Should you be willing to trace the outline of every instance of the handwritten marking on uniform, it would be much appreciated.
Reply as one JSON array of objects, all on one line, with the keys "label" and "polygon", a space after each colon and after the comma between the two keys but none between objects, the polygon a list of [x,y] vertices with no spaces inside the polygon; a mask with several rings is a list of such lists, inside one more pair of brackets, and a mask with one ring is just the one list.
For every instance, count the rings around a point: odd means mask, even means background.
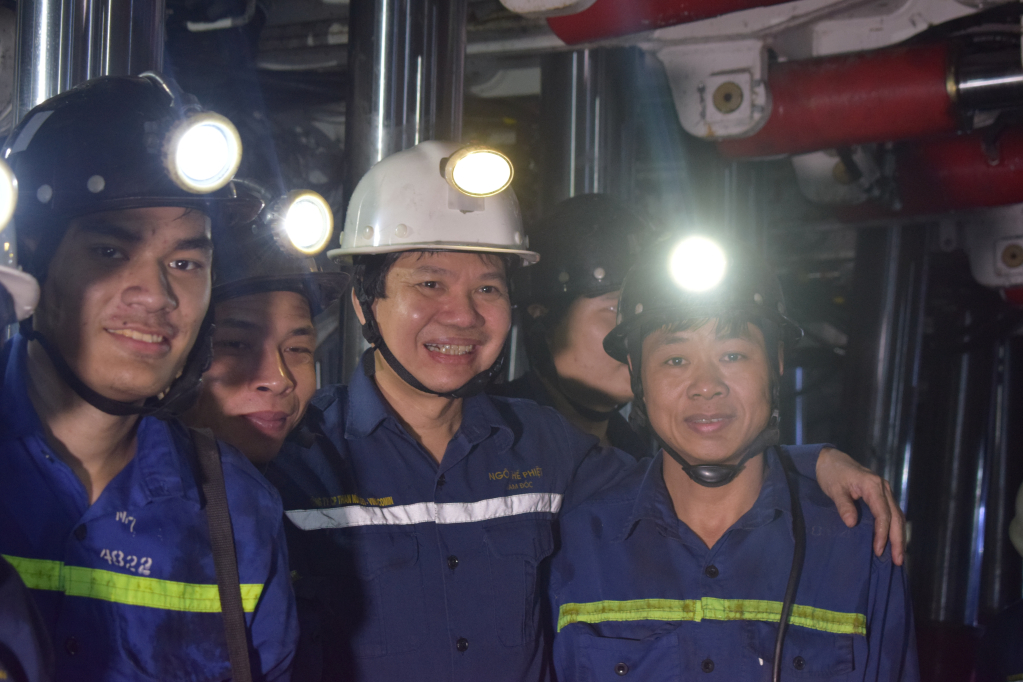
[{"label": "handwritten marking on uniform", "polygon": [[133,555],[125,555],[121,550],[114,550],[102,549],[100,552],[100,557],[108,561],[109,564],[124,568],[142,575],[147,576],[151,574],[152,559],[148,557],[144,557],[140,558]]},{"label": "handwritten marking on uniform", "polygon": [[524,471],[520,470],[514,470],[504,469],[499,471],[488,473],[489,480],[511,480],[518,481],[542,476],[542,467],[537,466],[532,469]]},{"label": "handwritten marking on uniform", "polygon": [[452,524],[475,522],[532,513],[556,514],[560,510],[563,495],[556,493],[526,493],[462,503],[444,503],[426,502],[382,508],[358,505],[342,506],[324,509],[293,510],[287,511],[286,515],[293,524],[302,530],[315,530],[377,525],[413,525],[423,523]]},{"label": "handwritten marking on uniform", "polygon": [[311,498],[312,504],[319,508],[334,507],[349,504],[356,504],[364,506],[369,506],[386,507],[395,505],[392,496],[377,498],[363,498],[352,494],[327,497]]},{"label": "handwritten marking on uniform", "polygon": [[134,526],[136,521],[135,517],[129,516],[127,511],[123,511],[121,512],[117,512],[115,516],[116,520],[124,523],[129,526],[130,532],[134,534]]}]

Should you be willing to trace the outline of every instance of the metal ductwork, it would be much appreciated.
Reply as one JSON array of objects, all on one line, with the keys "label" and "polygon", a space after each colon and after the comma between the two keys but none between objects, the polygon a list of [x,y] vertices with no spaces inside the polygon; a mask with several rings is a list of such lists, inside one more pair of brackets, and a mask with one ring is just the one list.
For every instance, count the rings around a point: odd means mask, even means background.
[{"label": "metal ductwork", "polygon": [[864,53],[773,64],[769,70],[770,111],[764,126],[748,137],[719,141],[720,153],[732,158],[776,156],[873,143],[907,140],[949,134],[960,130],[974,113],[1023,106],[1023,64],[1019,50],[974,53],[958,52],[945,43],[887,49]]},{"label": "metal ductwork", "polygon": [[136,75],[146,70],[162,70],[164,41],[165,0],[38,0],[18,3],[17,57],[14,106],[16,122],[35,105],[88,79],[105,75]]}]

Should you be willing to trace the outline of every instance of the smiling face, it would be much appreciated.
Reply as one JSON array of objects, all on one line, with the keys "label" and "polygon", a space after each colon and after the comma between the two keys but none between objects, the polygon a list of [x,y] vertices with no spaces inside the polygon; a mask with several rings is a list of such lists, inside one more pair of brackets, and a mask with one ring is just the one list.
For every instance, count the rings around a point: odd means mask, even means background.
[{"label": "smiling face", "polygon": [[133,402],[154,396],[167,388],[180,373],[198,334],[209,302],[211,250],[208,218],[200,212],[176,207],[157,207],[104,212],[72,219],[51,260],[34,320],[35,328],[53,343],[78,377],[94,390],[111,399]]},{"label": "smiling face", "polygon": [[632,396],[628,366],[609,356],[604,350],[603,339],[615,328],[619,293],[615,291],[596,297],[578,297],[569,307],[562,319],[552,331],[550,340],[551,352],[559,378],[564,382],[573,384],[580,398],[596,407],[611,409],[616,405],[630,401]]},{"label": "smiling face", "polygon": [[316,390],[316,379],[314,359],[316,333],[306,298],[298,293],[279,291],[241,296],[215,304],[214,358],[210,368],[204,375],[201,395],[197,404],[185,417],[191,423],[211,428],[217,437],[235,446],[256,464],[267,462],[277,454],[289,432],[297,425]]},{"label": "smiling face", "polygon": [[511,326],[511,307],[504,264],[498,257],[487,254],[439,251],[403,253],[387,273],[385,283],[386,297],[374,300],[373,309],[381,334],[398,361],[425,386],[437,392],[446,392],[458,389],[497,360]]},{"label": "smiling face", "polygon": [[649,334],[644,341],[642,355],[642,376],[644,397],[650,422],[656,433],[693,465],[727,463],[730,458],[747,445],[765,428],[771,415],[771,379],[764,339],[760,329],[749,324],[737,334],[718,334],[717,321],[713,320],[696,329],[677,332],[662,329]]}]

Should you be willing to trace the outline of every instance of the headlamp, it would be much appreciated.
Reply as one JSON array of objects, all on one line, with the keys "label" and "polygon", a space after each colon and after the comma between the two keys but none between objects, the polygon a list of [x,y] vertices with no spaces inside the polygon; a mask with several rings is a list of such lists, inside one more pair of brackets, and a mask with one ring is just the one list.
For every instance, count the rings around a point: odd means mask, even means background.
[{"label": "headlamp", "polygon": [[511,183],[514,173],[512,163],[506,156],[495,150],[480,146],[470,146],[460,149],[445,160],[443,171],[446,181],[457,190],[471,197],[485,197],[495,195],[508,187]]},{"label": "headlamp", "polygon": [[242,153],[241,139],[236,128],[226,117],[210,112],[204,112],[187,117],[171,129],[164,147],[164,161],[171,178],[181,188],[191,193],[204,194],[216,191],[231,181],[240,164]]},{"label": "headlamp", "polygon": [[687,291],[700,292],[709,290],[717,286],[724,278],[727,267],[727,258],[724,251],[716,242],[704,237],[692,236],[681,241],[672,252],[669,262],[670,274],[676,284]]},{"label": "headlamp", "polygon": [[331,236],[333,227],[333,214],[329,205],[322,196],[315,192],[306,190],[297,190],[291,192],[274,204],[271,210],[270,219],[275,236],[282,245],[303,255],[315,255],[325,248]]},{"label": "headlamp", "polygon": [[12,217],[17,203],[18,193],[18,184],[15,175],[6,162],[0,160],[0,231],[6,226]]}]

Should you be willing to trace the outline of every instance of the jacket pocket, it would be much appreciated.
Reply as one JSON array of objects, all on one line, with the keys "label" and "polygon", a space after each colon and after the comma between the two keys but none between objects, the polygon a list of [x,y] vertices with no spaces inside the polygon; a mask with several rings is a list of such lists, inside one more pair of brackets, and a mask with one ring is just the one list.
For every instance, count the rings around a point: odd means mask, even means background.
[{"label": "jacket pocket", "polygon": [[414,532],[375,531],[353,533],[350,539],[353,552],[355,578],[359,584],[363,606],[361,623],[355,626],[352,638],[352,648],[356,656],[380,656],[417,650],[422,644],[424,605],[424,593],[420,568],[418,540]]},{"label": "jacket pocket", "polygon": [[[570,635],[575,640],[574,653],[558,651],[556,655],[559,675],[563,675],[569,679],[584,680],[594,682],[619,682],[631,680],[647,682],[679,679],[681,674],[677,638],[671,634],[652,639],[633,640],[593,636],[588,634]],[[556,640],[556,649],[561,647]]]},{"label": "jacket pocket", "polygon": [[[827,678],[845,675],[855,670],[853,635],[826,632],[790,625],[787,631],[783,645],[782,676],[790,680]],[[764,669],[771,671],[773,664],[778,624],[758,623],[748,623],[749,636],[748,645],[755,655],[764,661]]]},{"label": "jacket pocket", "polygon": [[538,586],[540,563],[553,552],[553,539],[550,520],[534,518],[495,522],[484,526],[484,534],[489,553],[495,626],[499,641],[508,646],[520,646],[535,639],[540,615],[540,597],[545,591]]}]

